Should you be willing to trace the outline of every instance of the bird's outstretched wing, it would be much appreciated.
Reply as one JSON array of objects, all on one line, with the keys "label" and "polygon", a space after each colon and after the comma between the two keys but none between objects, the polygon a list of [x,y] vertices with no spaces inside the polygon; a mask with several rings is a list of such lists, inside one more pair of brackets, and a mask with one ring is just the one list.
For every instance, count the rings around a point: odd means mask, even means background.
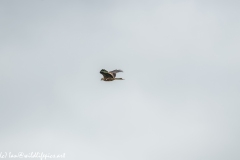
[{"label": "bird's outstretched wing", "polygon": [[120,72],[124,72],[121,70],[116,70],[118,69],[108,72],[113,75],[112,76],[115,78],[116,77],[116,73]]},{"label": "bird's outstretched wing", "polygon": [[106,80],[106,78],[114,78],[114,75],[108,72],[108,71],[104,69],[103,68],[100,72]]}]

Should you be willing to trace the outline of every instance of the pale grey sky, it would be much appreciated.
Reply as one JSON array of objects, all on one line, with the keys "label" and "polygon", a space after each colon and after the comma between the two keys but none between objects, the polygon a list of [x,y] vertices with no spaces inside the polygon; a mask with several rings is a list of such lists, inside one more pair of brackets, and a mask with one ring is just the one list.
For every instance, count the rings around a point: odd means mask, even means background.
[{"label": "pale grey sky", "polygon": [[[84,1],[64,0],[1,0],[0,5],[0,103],[1,110],[0,131],[0,152],[42,152],[54,154],[66,153],[66,159],[73,160],[210,160],[240,160],[240,137],[240,108],[240,73],[240,46],[240,1],[197,0],[193,1],[159,0],[138,1],[134,0],[125,0],[121,1],[111,0],[98,1],[94,0]],[[103,82],[99,73],[101,69],[112,70],[121,68],[124,72],[117,75],[126,81]]]}]

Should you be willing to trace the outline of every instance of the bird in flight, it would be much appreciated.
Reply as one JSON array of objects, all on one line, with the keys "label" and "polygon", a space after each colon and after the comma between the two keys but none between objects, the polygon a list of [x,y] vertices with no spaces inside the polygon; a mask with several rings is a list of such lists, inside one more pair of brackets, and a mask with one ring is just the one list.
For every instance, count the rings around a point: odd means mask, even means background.
[{"label": "bird in flight", "polygon": [[106,81],[121,80],[125,80],[121,78],[114,78],[116,77],[116,73],[120,72],[124,72],[121,70],[116,70],[110,71],[108,72],[107,70],[103,69],[100,71],[100,75],[101,73],[103,75],[103,79],[102,77],[101,80]]}]

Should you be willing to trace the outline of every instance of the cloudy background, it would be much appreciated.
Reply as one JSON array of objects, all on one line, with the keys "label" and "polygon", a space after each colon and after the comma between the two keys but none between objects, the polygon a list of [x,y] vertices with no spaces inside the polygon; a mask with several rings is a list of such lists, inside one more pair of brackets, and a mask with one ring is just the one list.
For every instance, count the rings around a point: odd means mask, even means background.
[{"label": "cloudy background", "polygon": [[[34,0],[1,0],[0,5],[0,125],[0,152],[41,152],[53,154],[59,154],[66,153],[66,159],[73,160],[210,160],[240,160],[240,124],[240,97],[240,65],[239,61],[240,57],[240,18],[239,1],[199,0],[185,0],[181,1],[173,0],[150,0],[146,1],[128,0],[87,0],[78,1],[70,0]],[[125,72],[117,74],[126,81],[103,82],[99,73],[101,69],[121,69]]]}]

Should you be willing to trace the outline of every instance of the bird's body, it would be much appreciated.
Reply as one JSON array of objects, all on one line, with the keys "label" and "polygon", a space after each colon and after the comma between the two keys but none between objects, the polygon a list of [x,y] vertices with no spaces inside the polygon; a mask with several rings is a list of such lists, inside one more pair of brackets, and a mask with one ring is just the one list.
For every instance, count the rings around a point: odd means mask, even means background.
[{"label": "bird's body", "polygon": [[121,70],[115,70],[108,72],[107,70],[103,69],[100,71],[100,74],[104,75],[102,76],[104,77],[100,80],[107,81],[120,80],[124,80],[121,78],[114,78],[116,77],[116,73],[120,72],[124,72]]}]

